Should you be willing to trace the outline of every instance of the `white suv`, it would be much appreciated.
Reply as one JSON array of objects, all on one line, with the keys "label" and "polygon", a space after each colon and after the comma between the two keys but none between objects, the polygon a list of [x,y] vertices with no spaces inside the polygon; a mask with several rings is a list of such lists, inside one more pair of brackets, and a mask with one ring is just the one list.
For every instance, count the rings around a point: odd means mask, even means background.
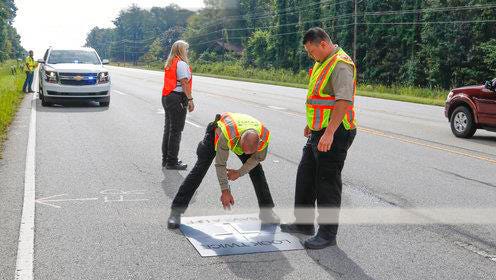
[{"label": "white suv", "polygon": [[108,60],[101,60],[96,51],[92,48],[63,49],[51,48],[46,51],[43,59],[38,60],[41,65],[39,69],[39,95],[42,102],[42,106],[47,106],[69,100],[86,100],[99,102],[99,106],[108,107],[110,102],[110,90],[111,86],[109,72],[102,64],[108,64]]}]

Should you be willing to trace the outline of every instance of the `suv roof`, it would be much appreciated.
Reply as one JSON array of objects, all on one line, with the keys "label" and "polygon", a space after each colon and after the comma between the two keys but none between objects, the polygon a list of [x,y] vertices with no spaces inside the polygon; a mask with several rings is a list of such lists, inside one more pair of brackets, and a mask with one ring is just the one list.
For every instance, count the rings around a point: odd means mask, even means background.
[{"label": "suv roof", "polygon": [[53,50],[73,50],[90,51],[94,51],[94,49],[89,47],[71,47],[73,48],[69,47],[51,47],[48,49]]}]

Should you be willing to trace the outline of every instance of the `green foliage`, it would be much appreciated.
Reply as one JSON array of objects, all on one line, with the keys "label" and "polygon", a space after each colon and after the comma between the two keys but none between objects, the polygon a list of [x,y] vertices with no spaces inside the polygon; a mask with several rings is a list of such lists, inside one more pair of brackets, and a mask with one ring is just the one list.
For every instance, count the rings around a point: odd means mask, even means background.
[{"label": "green foliage", "polygon": [[267,81],[275,81],[293,84],[306,84],[308,81],[308,76],[306,71],[299,71],[298,73],[294,73],[290,70],[270,68],[268,69],[261,69],[253,67],[249,67],[239,62],[213,62],[211,63],[193,63],[193,69],[195,73],[205,73],[233,77],[262,80]]},{"label": "green foliage", "polygon": [[[468,84],[478,84],[496,75],[496,46],[496,3],[492,0],[413,0],[409,1],[393,0],[358,0],[355,12],[354,1],[327,0],[205,0],[205,8],[195,12],[183,10],[176,6],[143,10],[135,6],[121,12],[115,22],[116,27],[113,31],[112,44],[106,43],[105,36],[90,40],[92,45],[106,47],[112,45],[111,56],[117,60],[134,61],[138,58],[148,63],[165,59],[172,41],[182,38],[190,43],[191,60],[199,64],[214,64],[220,62],[251,68],[280,69],[294,73],[305,72],[314,63],[308,56],[301,43],[304,32],[313,26],[320,26],[328,32],[333,42],[341,47],[351,56],[356,56],[359,83],[383,85],[393,88],[397,85],[409,88],[425,87],[430,89],[439,88],[447,89]],[[354,39],[355,18],[357,35]],[[177,26],[181,30],[172,30]]]},{"label": "green foliage", "polygon": [[25,50],[21,47],[20,42],[20,37],[17,33],[16,29],[11,25],[15,17],[17,9],[13,0],[0,0],[0,62],[7,60],[5,59],[21,58],[25,54]]},{"label": "green foliage", "polygon": [[245,63],[252,66],[262,68],[266,68],[273,67],[273,58],[275,54],[275,43],[273,39],[268,31],[262,31],[260,30],[253,33],[248,40],[244,51],[245,57]]},{"label": "green foliage", "polygon": [[[16,75],[12,75],[10,71],[12,66],[16,67],[16,62],[11,60],[4,63],[0,64],[0,153],[1,151],[1,145],[5,139],[8,125],[10,124],[24,95],[21,90],[22,84],[24,81],[24,76],[22,71],[17,71]],[[1,159],[1,152],[0,157]]]},{"label": "green foliage", "polygon": [[104,58],[108,59],[111,58],[111,45],[114,40],[114,34],[113,29],[107,28],[102,28],[94,27],[87,36],[85,45],[93,47],[98,53],[102,59]]},{"label": "green foliage", "polygon": [[[114,21],[115,28],[93,28],[86,38],[86,46],[95,48],[101,57],[109,58],[116,61],[130,61],[135,64],[139,61],[144,61],[148,62],[163,59],[171,45],[170,41],[179,39],[187,23],[188,19],[194,12],[181,8],[176,5],[171,5],[164,7],[154,7],[149,10],[140,8],[136,5],[131,5],[128,9],[122,10]],[[158,50],[159,46],[163,49]]]}]

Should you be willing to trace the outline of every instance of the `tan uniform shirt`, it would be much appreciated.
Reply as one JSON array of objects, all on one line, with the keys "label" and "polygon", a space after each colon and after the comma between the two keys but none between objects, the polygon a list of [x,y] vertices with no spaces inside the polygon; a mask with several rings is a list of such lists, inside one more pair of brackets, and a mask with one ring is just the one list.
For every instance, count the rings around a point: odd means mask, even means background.
[{"label": "tan uniform shirt", "polygon": [[[353,101],[354,90],[353,87],[354,70],[352,65],[342,62],[338,62],[335,67],[325,88],[325,93],[336,96],[336,100],[342,100]],[[335,50],[329,55],[331,56],[335,54],[339,51],[340,47],[335,44]]]},{"label": "tan uniform shirt", "polygon": [[[221,190],[225,190],[229,189],[229,185],[227,175],[227,162],[229,155],[230,151],[228,145],[228,141],[222,133],[220,128],[216,128],[216,133],[220,134],[217,145],[217,150],[215,159],[215,163],[216,171]],[[263,150],[252,154],[250,158],[239,168],[240,177],[245,175],[266,158],[267,152],[267,147]]]}]

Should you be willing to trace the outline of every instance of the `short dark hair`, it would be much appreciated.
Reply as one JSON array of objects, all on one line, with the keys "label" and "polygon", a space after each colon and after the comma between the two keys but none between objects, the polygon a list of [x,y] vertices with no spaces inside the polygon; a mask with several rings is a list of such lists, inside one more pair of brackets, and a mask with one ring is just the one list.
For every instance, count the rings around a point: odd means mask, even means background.
[{"label": "short dark hair", "polygon": [[330,37],[325,31],[325,30],[319,27],[313,27],[308,30],[305,34],[303,38],[303,43],[304,45],[309,42],[316,44],[320,43],[321,41],[325,41],[331,43],[331,41]]}]

